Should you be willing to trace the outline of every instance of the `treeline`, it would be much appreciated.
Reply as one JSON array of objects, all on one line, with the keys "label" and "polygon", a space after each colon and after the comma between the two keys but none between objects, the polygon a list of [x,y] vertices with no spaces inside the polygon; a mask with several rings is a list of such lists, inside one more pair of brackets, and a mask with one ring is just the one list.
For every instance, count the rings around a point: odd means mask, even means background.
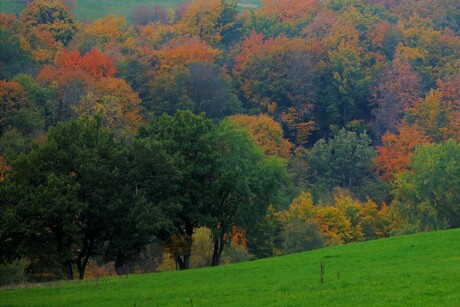
[{"label": "treeline", "polygon": [[123,265],[142,250],[153,236],[161,238],[174,257],[180,269],[189,269],[193,234],[198,226],[211,228],[214,247],[211,264],[218,265],[226,242],[225,237],[235,227],[243,229],[263,218],[269,204],[276,199],[280,186],[288,179],[284,161],[276,157],[266,157],[260,149],[254,146],[246,133],[225,121],[217,125],[202,116],[193,115],[190,111],[180,111],[173,117],[164,115],[151,125],[144,127],[128,142],[115,139],[113,133],[102,127],[102,118],[73,120],[51,127],[45,141],[34,145],[29,153],[18,156],[2,187],[2,195],[5,202],[2,207],[2,229],[6,235],[2,244],[3,254],[11,257],[26,256],[50,267],[61,264],[70,280],[73,276],[73,265],[77,266],[79,278],[83,278],[89,257],[98,254],[106,262],[113,261],[118,274],[123,272]]},{"label": "treeline", "polygon": [[236,1],[195,0],[168,11],[158,6],[135,9],[129,26],[124,18],[110,15],[87,24],[76,23],[65,4],[57,0],[31,1],[19,18],[2,14],[0,21],[0,201],[0,253],[5,263],[25,258],[29,275],[73,278],[75,269],[81,279],[90,259],[102,263],[113,261],[119,274],[147,248],[157,245],[160,254],[171,256],[179,269],[190,268],[194,232],[207,227],[211,241],[208,265],[218,265],[226,247],[236,247],[250,259],[405,233],[460,226],[460,45],[457,1],[376,1],[354,0],[266,1],[258,10],[240,10]]}]

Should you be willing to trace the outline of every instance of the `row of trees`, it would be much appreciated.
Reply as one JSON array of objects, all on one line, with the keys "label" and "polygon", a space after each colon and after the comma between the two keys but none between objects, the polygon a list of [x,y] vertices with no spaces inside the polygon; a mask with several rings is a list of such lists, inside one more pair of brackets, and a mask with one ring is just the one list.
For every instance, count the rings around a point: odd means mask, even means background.
[{"label": "row of trees", "polygon": [[101,263],[113,260],[119,274],[148,244],[157,244],[162,253],[171,255],[178,268],[190,268],[194,230],[211,235],[212,246],[208,264],[218,265],[227,246],[233,244],[257,258],[319,247],[378,238],[398,233],[458,227],[459,200],[460,82],[459,68],[460,43],[456,1],[291,1],[265,1],[260,9],[240,12],[235,1],[197,0],[180,5],[176,10],[166,12],[157,6],[148,17],[148,9],[137,11],[131,26],[121,17],[110,15],[87,24],[76,23],[65,4],[57,0],[33,0],[19,18],[2,14],[0,21],[0,217],[1,260],[8,261],[20,258],[29,263],[29,271],[41,273],[62,272],[70,279],[76,269],[82,278],[91,258]]},{"label": "row of trees", "polygon": [[77,266],[79,278],[83,278],[89,258],[99,253],[107,261],[114,261],[117,272],[122,272],[123,265],[143,249],[154,235],[164,239],[175,259],[179,268],[187,270],[190,266],[192,235],[197,227],[207,227],[212,230],[214,248],[210,264],[218,266],[226,241],[226,237],[235,226],[243,229],[263,217],[269,205],[276,198],[281,186],[286,183],[287,175],[284,161],[275,157],[267,157],[253,144],[246,133],[225,121],[218,125],[203,117],[184,110],[172,117],[165,115],[151,125],[143,127],[129,144],[115,139],[113,133],[102,127],[100,118],[74,120],[52,127],[45,141],[35,144],[29,153],[18,156],[1,188],[2,200],[1,230],[2,254],[11,257],[27,257],[41,267],[52,267],[59,262],[65,270],[67,278],[73,278],[72,267]]}]

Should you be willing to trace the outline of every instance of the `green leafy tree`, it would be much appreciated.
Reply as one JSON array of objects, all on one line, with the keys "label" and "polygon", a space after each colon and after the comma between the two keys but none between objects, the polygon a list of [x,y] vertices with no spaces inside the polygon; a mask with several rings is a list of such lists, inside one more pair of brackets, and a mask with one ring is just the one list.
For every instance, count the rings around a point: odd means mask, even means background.
[{"label": "green leafy tree", "polygon": [[179,109],[184,110],[190,110],[196,114],[205,113],[207,117],[218,120],[222,120],[226,116],[236,113],[240,108],[241,104],[236,95],[232,92],[230,78],[223,73],[220,68],[216,65],[201,61],[191,63],[185,67],[175,67],[172,74],[166,77],[161,76],[154,80],[151,85],[143,103],[145,111],[154,113],[160,115],[164,113],[172,115]]},{"label": "green leafy tree", "polygon": [[193,231],[202,224],[206,214],[212,193],[212,178],[216,165],[216,153],[213,147],[212,138],[215,128],[212,122],[203,115],[195,115],[189,111],[179,111],[173,116],[164,114],[150,126],[140,129],[139,138],[151,138],[158,141],[167,155],[172,158],[172,167],[178,171],[179,176],[169,183],[177,187],[176,193],[177,197],[175,201],[179,208],[173,219],[174,229],[170,241],[169,248],[175,259],[178,269],[190,269],[190,262]]},{"label": "green leafy tree", "polygon": [[190,79],[188,89],[188,95],[194,103],[194,108],[191,110],[196,114],[203,112],[210,118],[221,120],[226,116],[236,113],[240,108],[240,102],[235,94],[232,92],[230,79],[222,73],[217,65],[213,65],[206,62],[197,62],[189,64],[188,67],[190,74]]},{"label": "green leafy tree", "polygon": [[56,103],[56,97],[53,93],[51,89],[44,87],[40,86],[34,79],[31,75],[25,74],[19,74],[14,77],[14,81],[18,83],[26,90],[28,99],[33,107],[31,108],[42,115],[45,121],[45,127],[50,127],[53,123],[53,114]]},{"label": "green leafy tree", "polygon": [[160,76],[154,79],[148,88],[147,92],[142,103],[144,113],[153,113],[159,115],[164,113],[172,115],[175,114],[176,110],[192,109],[194,105],[193,101],[188,95],[187,90],[190,79],[190,74],[186,69],[175,68],[171,75],[172,76]]},{"label": "green leafy tree", "polygon": [[116,154],[121,145],[115,142],[111,133],[101,127],[100,121],[83,119],[60,124],[51,130],[45,141],[35,144],[30,153],[20,155],[12,165],[13,169],[1,186],[2,202],[2,233],[6,241],[11,240],[17,245],[16,253],[42,263],[61,264],[67,278],[73,279],[73,263],[77,266],[79,278],[83,278],[89,257],[93,254],[96,244],[107,235],[111,219],[111,208],[121,200],[118,191],[119,181],[121,174],[117,164]]},{"label": "green leafy tree", "polygon": [[193,234],[198,227],[205,226],[211,229],[213,238],[213,254],[212,265],[219,265],[221,257],[229,235],[234,227],[242,229],[250,226],[266,214],[269,204],[276,199],[280,186],[287,178],[284,161],[276,157],[266,157],[261,150],[253,145],[251,138],[246,133],[227,122],[217,126],[203,115],[195,115],[189,111],[178,111],[175,116],[163,115],[149,127],[140,129],[140,138],[156,140],[171,159],[171,168],[177,171],[178,175],[170,179],[169,184],[177,188],[170,203],[178,205],[172,213],[175,229],[170,232],[168,251],[174,256],[178,269],[189,269]]},{"label": "green leafy tree", "polygon": [[105,261],[114,261],[115,268],[118,274],[125,274],[125,265],[134,259],[146,245],[150,243],[155,235],[164,238],[165,234],[172,232],[175,228],[171,218],[179,211],[180,207],[176,201],[175,195],[177,190],[175,184],[178,174],[172,163],[172,157],[167,155],[158,141],[153,138],[135,138],[132,143],[120,157],[125,160],[122,164],[127,166],[124,173],[126,179],[118,186],[120,197],[126,202],[113,207],[109,232],[110,236],[105,241],[104,257]]},{"label": "green leafy tree", "polygon": [[1,80],[11,80],[13,76],[21,72],[26,71],[32,67],[31,58],[30,54],[25,51],[21,48],[20,38],[13,34],[12,30],[0,28],[0,77]]},{"label": "green leafy tree", "polygon": [[[368,196],[373,198],[375,193],[385,190],[384,184],[377,179],[371,168],[373,164],[372,160],[376,155],[375,150],[370,146],[371,142],[370,138],[364,133],[359,134],[341,129],[335,137],[327,141],[323,139],[319,140],[306,155],[310,173],[308,180],[315,190],[324,196],[335,187],[340,187],[345,188],[364,199]],[[366,191],[366,189],[375,185],[374,191]],[[365,191],[367,195],[361,194]]]},{"label": "green leafy tree", "polygon": [[408,223],[412,225],[418,230],[444,229],[451,228],[460,227],[460,145],[452,139],[443,144],[429,145],[424,145],[416,149],[415,153],[411,157],[409,166],[409,170],[399,173],[396,180],[396,187],[394,191],[395,203],[401,215]]},{"label": "green leafy tree", "polygon": [[283,251],[288,254],[291,253],[300,252],[314,249],[322,247],[324,245],[323,238],[318,225],[304,220],[300,218],[292,217],[287,221],[281,234],[281,238],[283,243]]},{"label": "green leafy tree", "polygon": [[226,237],[235,226],[241,229],[250,228],[259,220],[264,218],[271,203],[276,201],[276,197],[281,186],[288,179],[284,160],[277,157],[266,157],[262,150],[253,145],[251,138],[242,130],[238,129],[229,122],[223,122],[219,127],[216,140],[216,146],[218,155],[216,175],[212,183],[212,196],[209,214],[208,226],[213,232],[214,249],[211,265],[218,266],[226,243]]}]

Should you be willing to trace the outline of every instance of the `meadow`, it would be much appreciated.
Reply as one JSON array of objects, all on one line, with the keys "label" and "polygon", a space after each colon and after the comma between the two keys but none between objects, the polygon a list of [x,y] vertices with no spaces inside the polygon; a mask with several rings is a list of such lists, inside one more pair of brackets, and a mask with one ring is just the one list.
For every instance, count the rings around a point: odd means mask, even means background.
[{"label": "meadow", "polygon": [[[58,285],[43,284],[32,288],[0,291],[1,306],[75,306],[79,305],[108,306],[275,306],[455,306],[460,300],[460,246],[459,241],[460,229],[446,231],[430,232],[326,248],[308,252],[214,268],[199,269],[187,271],[103,278],[80,281],[63,282]],[[321,262],[325,267],[322,284],[320,273]]]},{"label": "meadow", "polygon": [[[92,22],[95,20],[108,14],[113,14],[119,16],[125,16],[128,20],[132,15],[134,9],[140,6],[152,6],[156,4],[162,5],[166,9],[170,9],[175,7],[180,3],[185,1],[181,0],[133,0],[129,1],[123,0],[101,0],[97,1],[85,0],[76,0],[75,13],[77,20],[82,21]],[[10,14],[19,13],[24,9],[23,1],[13,0],[1,0],[0,5],[0,10],[1,12]],[[248,7],[252,6],[256,7],[261,4],[261,0],[241,0],[239,3],[240,7]]]}]

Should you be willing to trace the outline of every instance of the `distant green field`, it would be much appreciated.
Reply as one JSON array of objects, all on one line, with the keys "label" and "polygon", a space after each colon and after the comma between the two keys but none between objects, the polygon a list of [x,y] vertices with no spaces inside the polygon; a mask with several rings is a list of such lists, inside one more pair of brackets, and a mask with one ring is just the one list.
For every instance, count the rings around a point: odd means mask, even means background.
[{"label": "distant green field", "polygon": [[[179,3],[184,2],[184,0],[99,0],[95,1],[89,0],[76,0],[76,8],[75,10],[76,18],[81,21],[93,21],[108,14],[112,14],[121,16],[125,16],[129,19],[132,14],[134,9],[139,6],[148,6],[158,4],[162,5],[165,9],[174,8]],[[0,11],[9,14],[14,13],[19,13],[23,10],[24,6],[19,0],[0,0]],[[240,0],[240,7],[253,6],[258,6],[261,4],[261,0]]]},{"label": "distant green field", "polygon": [[[63,282],[61,286],[42,286],[30,289],[10,290],[0,291],[0,306],[202,306],[405,306],[458,306],[460,299],[460,229],[455,229],[373,241],[329,248],[303,253],[227,266],[186,271],[118,277],[88,281]],[[324,283],[320,283],[320,261],[325,263]]]}]

